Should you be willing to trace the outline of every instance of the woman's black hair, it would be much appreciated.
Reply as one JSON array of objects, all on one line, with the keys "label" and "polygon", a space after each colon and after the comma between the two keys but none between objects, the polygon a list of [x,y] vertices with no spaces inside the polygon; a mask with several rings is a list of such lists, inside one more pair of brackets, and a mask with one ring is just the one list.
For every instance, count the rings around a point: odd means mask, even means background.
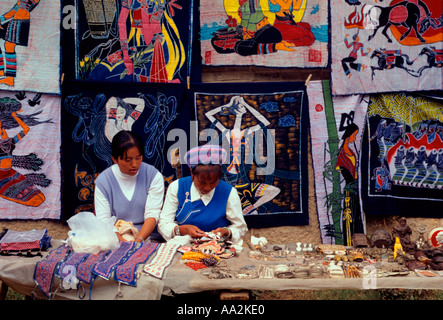
[{"label": "woman's black hair", "polygon": [[128,150],[133,147],[137,147],[141,155],[143,154],[143,145],[141,140],[139,136],[133,132],[124,130],[120,131],[113,137],[111,145],[111,154],[114,159],[118,159],[123,158]]},{"label": "woman's black hair", "polygon": [[222,170],[220,165],[216,164],[200,164],[191,169],[191,173],[194,175],[207,175],[215,173],[219,175],[219,178],[223,177],[222,176]]},{"label": "woman's black hair", "polygon": [[344,140],[345,140],[350,137],[353,133],[359,130],[359,127],[354,123],[350,123],[346,128],[344,134],[343,134],[341,139]]}]

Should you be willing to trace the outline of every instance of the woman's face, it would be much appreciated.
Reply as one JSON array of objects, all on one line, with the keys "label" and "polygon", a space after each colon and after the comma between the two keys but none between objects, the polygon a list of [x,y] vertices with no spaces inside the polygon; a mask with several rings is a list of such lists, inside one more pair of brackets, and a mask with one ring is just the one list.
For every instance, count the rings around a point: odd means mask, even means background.
[{"label": "woman's face", "polygon": [[349,136],[348,140],[349,139],[348,141],[351,143],[353,143],[356,139],[358,132],[358,130],[354,132]]},{"label": "woman's face", "polygon": [[121,172],[128,175],[132,176],[136,175],[141,165],[143,158],[143,157],[140,153],[138,148],[137,147],[133,147],[129,149],[128,149],[126,153],[123,157],[116,159],[112,157],[113,162],[118,165]]},{"label": "woman's face", "polygon": [[208,173],[204,173],[192,174],[191,172],[191,176],[195,186],[201,195],[209,193],[212,190],[218,185],[220,176],[218,172],[210,172]]},{"label": "woman's face", "polygon": [[122,107],[118,106],[117,108],[116,119],[118,121],[123,121],[126,115],[126,110]]}]

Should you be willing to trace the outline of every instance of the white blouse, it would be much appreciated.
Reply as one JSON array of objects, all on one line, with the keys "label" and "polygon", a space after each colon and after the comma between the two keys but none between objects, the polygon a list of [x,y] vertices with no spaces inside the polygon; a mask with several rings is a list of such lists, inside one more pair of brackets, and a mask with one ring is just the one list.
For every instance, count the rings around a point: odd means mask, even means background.
[{"label": "white blouse", "polygon": [[[178,225],[175,219],[179,203],[177,195],[178,193],[178,180],[175,180],[169,185],[166,197],[158,224],[158,230],[165,240],[167,241],[173,238],[175,234],[173,229]],[[248,230],[244,218],[240,198],[235,188],[232,189],[228,199],[226,207],[226,217],[231,223],[228,227],[231,231],[232,235],[231,238],[234,243],[238,242],[240,239]],[[191,202],[196,201],[201,199],[204,205],[207,205],[211,200],[214,194],[215,189],[211,190],[209,193],[201,195],[192,182],[191,188],[190,197]],[[211,230],[202,230],[210,232]]]}]

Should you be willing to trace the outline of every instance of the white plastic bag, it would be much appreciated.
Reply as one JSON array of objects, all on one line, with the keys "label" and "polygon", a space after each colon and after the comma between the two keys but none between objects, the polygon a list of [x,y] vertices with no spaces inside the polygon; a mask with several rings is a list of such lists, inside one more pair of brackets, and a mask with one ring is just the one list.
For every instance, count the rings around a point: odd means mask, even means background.
[{"label": "white plastic bag", "polygon": [[120,244],[113,227],[115,221],[115,217],[106,222],[98,219],[92,212],[79,212],[68,220],[67,222],[71,230],[68,234],[67,244],[73,248],[74,252],[96,254],[100,252],[100,251],[111,250],[119,248]]}]

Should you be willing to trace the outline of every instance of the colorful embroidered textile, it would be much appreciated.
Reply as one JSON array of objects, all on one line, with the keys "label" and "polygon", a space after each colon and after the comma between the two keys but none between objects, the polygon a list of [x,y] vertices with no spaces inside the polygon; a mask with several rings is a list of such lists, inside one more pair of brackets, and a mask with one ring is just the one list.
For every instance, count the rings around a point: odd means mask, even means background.
[{"label": "colorful embroidered textile", "polygon": [[443,89],[443,24],[442,20],[443,8],[440,1],[428,0],[412,1],[390,0],[381,2],[367,1],[338,1],[331,5],[331,32],[332,36],[331,57],[331,74],[333,94],[338,95],[406,91],[439,90]]},{"label": "colorful embroidered textile", "polygon": [[42,230],[19,231],[7,230],[7,231],[0,241],[0,251],[15,251],[38,250],[45,250],[50,247],[50,243],[51,237],[47,235],[47,228]]},{"label": "colorful embroidered textile", "polygon": [[106,257],[103,261],[96,264],[93,269],[93,273],[107,280],[110,278],[111,274],[119,264],[125,262],[134,248],[137,242],[128,242],[124,241],[120,243],[120,247],[111,251]]},{"label": "colorful embroidered textile", "polygon": [[328,0],[293,0],[289,1],[279,0],[201,0],[200,5],[200,39],[202,60],[204,65],[218,66],[223,65],[255,65],[271,67],[326,67],[329,61],[328,52]]},{"label": "colorful embroidered textile", "polygon": [[0,89],[5,90],[29,91],[60,94],[60,31],[61,1],[13,0],[5,0],[0,2],[0,37],[2,41],[0,47]]},{"label": "colorful embroidered textile", "polygon": [[63,54],[72,64],[66,67],[75,71],[75,79],[82,80],[124,82],[142,82],[185,83],[189,80],[191,65],[190,61],[192,53],[191,46],[193,35],[193,1],[172,0],[158,1],[134,0],[85,0],[76,2],[77,6],[78,19],[76,29],[71,32],[65,32],[69,39],[73,42],[75,57],[69,52]]},{"label": "colorful embroidered textile", "polygon": [[137,268],[140,263],[146,262],[149,257],[156,252],[160,245],[159,243],[143,243],[140,247],[135,250],[131,255],[124,263],[117,266],[114,275],[114,279],[119,282],[127,284],[127,285],[136,286],[137,277],[136,274]]},{"label": "colorful embroidered textile", "polygon": [[34,272],[34,279],[37,285],[47,298],[50,298],[50,294],[52,287],[55,272],[58,265],[66,258],[70,251],[69,247],[62,245],[57,248],[52,250],[44,260],[37,262]]},{"label": "colorful embroidered textile", "polygon": [[162,279],[167,268],[171,263],[177,250],[180,246],[180,244],[162,243],[158,249],[156,255],[152,261],[144,266],[142,271],[156,278]]},{"label": "colorful embroidered textile", "polygon": [[265,84],[230,84],[202,85],[194,88],[194,106],[198,121],[198,141],[203,145],[205,141],[222,146],[229,155],[222,167],[224,180],[236,188],[241,200],[246,222],[249,228],[308,224],[308,187],[307,160],[307,132],[309,126],[308,103],[304,83],[269,83]]},{"label": "colorful embroidered textile", "polygon": [[382,95],[372,96],[368,109],[368,119],[363,144],[361,161],[362,175],[362,193],[363,207],[366,214],[426,217],[441,217],[441,210],[443,198],[443,115],[443,99],[434,99],[422,94],[391,93]]},{"label": "colorful embroidered textile", "polygon": [[67,258],[58,265],[56,272],[56,276],[63,280],[62,281],[72,285],[73,284],[75,288],[78,283],[78,278],[76,277],[78,265],[87,258],[90,254],[83,253],[79,253],[71,251]]},{"label": "colorful embroidered textile", "polygon": [[88,284],[92,285],[92,282],[94,278],[94,274],[92,272],[96,264],[102,262],[110,251],[102,251],[96,254],[91,254],[88,256],[83,261],[78,264],[77,269],[77,273],[76,275],[79,280]]},{"label": "colorful embroidered textile", "polygon": [[309,101],[309,108],[311,132],[312,155],[314,170],[314,177],[317,208],[322,244],[343,244],[351,240],[349,235],[363,232],[364,224],[364,216],[361,211],[358,193],[358,162],[366,112],[369,96],[357,95],[345,97],[331,97],[329,81],[310,81],[307,90]]},{"label": "colorful embroidered textile", "polygon": [[61,133],[60,128],[60,97],[37,93],[0,91],[0,128],[5,131],[0,143],[0,162],[1,166],[0,175],[0,219],[59,219],[61,207],[60,198],[61,173],[60,158]]},{"label": "colorful embroidered textile", "polygon": [[[72,172],[64,178],[63,190],[64,218],[68,219],[77,212],[86,211],[93,212],[94,186],[95,179],[103,170],[112,165],[111,152],[111,139],[121,129],[132,130],[138,134],[144,142],[144,161],[156,167],[163,175],[167,184],[176,179],[178,173],[181,169],[169,160],[171,155],[167,151],[175,144],[174,131],[181,137],[184,143],[189,133],[193,112],[189,112],[185,103],[185,86],[178,84],[128,84],[110,83],[74,82],[65,81],[63,85],[63,102],[62,115],[63,131],[62,160],[65,172]],[[117,110],[125,110],[126,118],[122,119],[116,117]]]}]

